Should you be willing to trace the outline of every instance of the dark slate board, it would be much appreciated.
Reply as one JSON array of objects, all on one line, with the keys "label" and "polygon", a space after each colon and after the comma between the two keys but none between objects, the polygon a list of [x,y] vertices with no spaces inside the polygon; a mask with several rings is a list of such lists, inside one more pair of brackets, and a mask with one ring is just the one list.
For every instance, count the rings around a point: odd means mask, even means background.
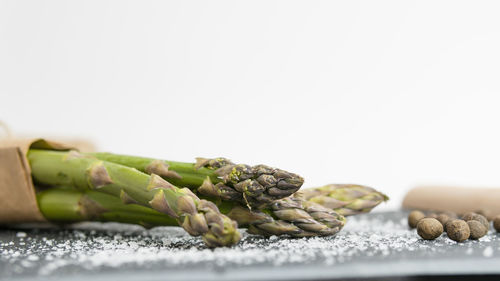
[{"label": "dark slate board", "polygon": [[272,237],[268,239],[246,234],[240,244],[234,247],[211,250],[204,247],[200,239],[186,236],[181,229],[164,227],[145,230],[138,226],[110,223],[85,223],[63,228],[54,227],[36,228],[9,228],[0,230],[0,280],[7,280],[89,280],[131,279],[152,280],[273,280],[337,279],[391,276],[492,274],[500,274],[500,236],[494,230],[478,241],[459,243],[450,240],[444,235],[434,241],[423,241],[417,236],[416,231],[407,229],[405,212],[386,212],[350,217],[347,226],[335,237],[299,239]]}]

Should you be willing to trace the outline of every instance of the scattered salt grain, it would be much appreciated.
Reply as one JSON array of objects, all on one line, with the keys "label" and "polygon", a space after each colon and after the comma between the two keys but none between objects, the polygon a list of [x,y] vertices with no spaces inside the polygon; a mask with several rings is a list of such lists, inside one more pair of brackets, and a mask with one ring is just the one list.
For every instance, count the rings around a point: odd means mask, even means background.
[{"label": "scattered salt grain", "polygon": [[25,232],[17,232],[16,237],[22,238],[27,236],[27,233]]}]

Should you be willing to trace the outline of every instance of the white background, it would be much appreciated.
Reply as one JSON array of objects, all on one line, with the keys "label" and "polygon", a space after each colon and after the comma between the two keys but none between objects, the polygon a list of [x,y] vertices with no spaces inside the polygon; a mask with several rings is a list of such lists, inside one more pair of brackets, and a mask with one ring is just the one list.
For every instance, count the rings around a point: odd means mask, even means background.
[{"label": "white background", "polygon": [[196,156],[225,156],[238,162],[276,166],[304,175],[307,187],[330,183],[352,182],[370,185],[388,193],[393,199],[380,210],[399,207],[404,193],[413,186],[425,183],[455,184],[469,186],[500,186],[500,1],[261,1],[0,1],[0,117],[17,135],[58,136],[79,136],[94,140],[102,150],[190,161]]}]

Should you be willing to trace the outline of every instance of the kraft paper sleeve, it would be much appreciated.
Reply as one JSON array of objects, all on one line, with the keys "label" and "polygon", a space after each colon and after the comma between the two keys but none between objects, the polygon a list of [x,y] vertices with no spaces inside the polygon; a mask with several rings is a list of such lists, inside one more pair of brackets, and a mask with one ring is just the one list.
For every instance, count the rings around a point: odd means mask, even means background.
[{"label": "kraft paper sleeve", "polygon": [[65,150],[72,149],[68,146],[42,139],[6,139],[0,141],[0,224],[5,224],[27,222],[40,222],[45,220],[38,208],[34,187],[31,176],[31,172],[28,161],[26,156],[29,148],[60,150]]}]

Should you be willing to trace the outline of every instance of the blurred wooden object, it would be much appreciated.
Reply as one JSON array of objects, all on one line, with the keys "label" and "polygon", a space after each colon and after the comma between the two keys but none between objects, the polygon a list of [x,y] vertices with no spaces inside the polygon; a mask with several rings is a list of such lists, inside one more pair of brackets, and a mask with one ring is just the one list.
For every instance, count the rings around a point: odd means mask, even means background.
[{"label": "blurred wooden object", "polygon": [[406,209],[413,209],[439,211],[450,211],[458,214],[462,214],[466,212],[481,212],[489,217],[500,214],[500,188],[473,188],[444,186],[422,186],[411,189],[406,195],[401,206]]}]

